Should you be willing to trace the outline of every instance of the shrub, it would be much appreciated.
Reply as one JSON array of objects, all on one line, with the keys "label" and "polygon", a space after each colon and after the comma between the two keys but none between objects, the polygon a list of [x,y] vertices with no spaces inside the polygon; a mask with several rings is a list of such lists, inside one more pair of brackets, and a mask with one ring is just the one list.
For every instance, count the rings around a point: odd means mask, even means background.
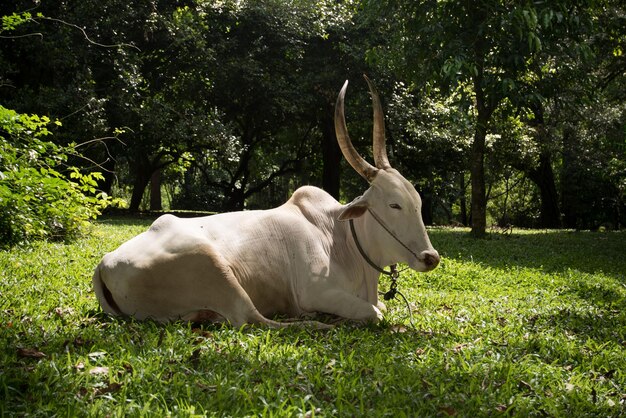
[{"label": "shrub", "polygon": [[112,200],[107,195],[97,191],[97,181],[104,178],[100,173],[83,174],[76,167],[67,166],[68,155],[77,155],[73,146],[63,147],[43,139],[51,134],[47,127],[53,123],[60,126],[60,122],[53,122],[47,117],[43,116],[19,114],[12,110],[0,106],[0,247],[6,247],[20,243],[26,243],[39,239],[65,240],[73,237]]}]

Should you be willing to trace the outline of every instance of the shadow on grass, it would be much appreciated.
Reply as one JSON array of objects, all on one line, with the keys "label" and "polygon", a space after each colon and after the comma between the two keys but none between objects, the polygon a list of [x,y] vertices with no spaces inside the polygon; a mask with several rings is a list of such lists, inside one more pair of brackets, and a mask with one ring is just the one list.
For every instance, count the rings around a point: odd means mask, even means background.
[{"label": "shadow on grass", "polygon": [[[176,405],[178,399],[237,416],[254,414],[266,402],[285,405],[285,399],[292,399],[295,406],[302,399],[311,399],[311,406],[343,416],[386,415],[393,410],[421,416],[448,416],[460,411],[482,415],[501,412],[502,405],[516,409],[514,397],[534,397],[538,408],[552,403],[543,400],[544,392],[557,393],[560,383],[532,382],[533,370],[517,364],[523,360],[531,364],[568,365],[584,362],[583,353],[574,358],[541,336],[545,328],[567,330],[585,344],[587,333],[599,344],[614,340],[616,331],[609,321],[624,321],[623,313],[600,321],[565,310],[554,316],[534,319],[531,338],[510,338],[497,345],[474,335],[464,336],[446,331],[436,332],[410,329],[399,332],[390,323],[360,327],[344,324],[328,332],[296,327],[270,331],[259,326],[238,330],[226,325],[203,325],[195,327],[188,323],[159,324],[155,322],[113,318],[96,309],[87,311],[83,323],[71,328],[59,325],[59,332],[31,335],[31,342],[47,354],[44,358],[14,357],[6,365],[2,379],[11,389],[5,407],[28,415],[35,412],[29,405],[45,405],[79,412],[95,401],[100,402],[101,414],[130,397],[145,408],[151,404],[150,393],[158,393],[165,404]],[[25,343],[16,335],[11,342],[13,352]],[[565,406],[574,393],[560,392]],[[602,371],[608,380],[613,378],[611,369]],[[48,379],[56,373],[65,373],[65,378]],[[100,368],[111,369],[107,375],[98,374]],[[57,359],[69,359],[66,367]],[[528,416],[523,406],[519,414]],[[48,390],[41,391],[42,381]]]},{"label": "shadow on grass", "polygon": [[626,285],[626,232],[610,232],[606,233],[561,231],[531,232],[524,231],[510,235],[492,234],[486,239],[473,239],[465,230],[431,229],[429,233],[432,243],[444,257],[460,260],[477,262],[494,268],[505,269],[515,266],[536,269],[551,273],[562,273],[570,269],[589,274],[603,273]]},{"label": "shadow on grass", "polygon": [[[589,339],[599,344],[616,344],[620,346],[626,343],[626,308],[626,299],[623,291],[619,291],[620,286],[626,287],[626,234],[622,232],[607,233],[556,231],[539,232],[522,231],[509,235],[491,234],[487,239],[479,240],[472,238],[464,230],[434,229],[429,232],[433,244],[444,257],[466,262],[473,262],[505,272],[513,268],[528,268],[551,274],[561,274],[565,278],[563,286],[552,289],[555,295],[565,296],[565,300],[585,300],[594,306],[593,310],[578,311],[574,304],[565,306],[561,309],[530,318],[528,326],[540,335],[543,329],[566,334],[578,339],[582,345]],[[606,281],[598,276],[605,276]]]},{"label": "shadow on grass", "polygon": [[158,216],[144,215],[117,215],[113,216],[109,215],[105,215],[98,218],[95,223],[99,224],[117,226],[145,226],[146,228],[152,224],[152,222],[158,218]]},{"label": "shadow on grass", "polygon": [[545,327],[555,330],[567,331],[568,335],[575,337],[583,344],[593,340],[596,345],[602,345],[607,343],[622,346],[626,343],[626,328],[623,327],[626,322],[626,315],[623,310],[614,309],[606,311],[599,315],[586,312],[576,312],[568,308],[565,308],[552,315],[547,315],[538,319],[545,323]]}]

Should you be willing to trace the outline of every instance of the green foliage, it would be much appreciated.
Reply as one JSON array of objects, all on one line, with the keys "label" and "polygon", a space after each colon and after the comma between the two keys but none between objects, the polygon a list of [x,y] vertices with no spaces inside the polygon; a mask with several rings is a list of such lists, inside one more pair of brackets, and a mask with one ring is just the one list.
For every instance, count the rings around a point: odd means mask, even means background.
[{"label": "green foliage", "polygon": [[[389,137],[396,139],[395,143],[388,139],[390,148],[394,151],[393,165],[415,184],[423,199],[434,199],[433,205],[456,200],[458,177],[466,170],[472,127],[472,121],[466,106],[461,105],[462,97],[461,93],[443,97],[440,91],[433,89],[427,94],[421,94],[413,88],[397,82],[387,108],[387,118],[394,122],[389,128]],[[448,223],[452,219],[444,217],[441,222]],[[428,219],[429,222],[436,219]]]},{"label": "green foliage", "polygon": [[0,247],[29,242],[38,239],[67,239],[73,237],[111,201],[109,197],[97,191],[97,181],[104,177],[99,173],[82,174],[78,168],[65,166],[69,154],[74,154],[74,150],[70,147],[63,148],[43,139],[51,134],[47,127],[53,122],[45,116],[19,114],[0,105]]},{"label": "green foliage", "polygon": [[2,25],[0,29],[0,32],[5,31],[10,31],[15,30],[18,26],[23,24],[31,20],[32,16],[31,12],[24,12],[22,13],[13,13],[10,15],[2,16]]},{"label": "green foliage", "polygon": [[[624,38],[624,7],[617,0],[599,3],[545,2],[507,2],[499,0],[425,2],[390,0],[386,1],[365,1],[365,11],[395,47],[390,48],[388,42],[370,46],[368,58],[379,65],[386,65],[396,77],[410,83],[419,97],[428,97],[434,85],[449,96],[463,95],[458,104],[462,111],[470,104],[469,120],[476,131],[472,145],[467,151],[472,163],[461,167],[455,162],[445,166],[449,173],[457,168],[472,172],[472,210],[489,205],[481,196],[492,189],[499,189],[513,206],[507,214],[507,199],[490,204],[503,212],[493,218],[534,219],[544,227],[557,227],[563,221],[568,227],[594,228],[604,221],[616,227],[624,222],[624,203],[617,161],[624,161],[621,153],[601,149],[604,136],[623,141],[624,113],[623,101],[624,82],[623,59],[619,58]],[[515,197],[509,191],[509,178],[520,176],[536,184],[539,216],[520,213],[517,208],[528,207],[523,189]],[[482,213],[473,213],[473,223],[477,220]],[[599,116],[603,119],[602,125],[594,122]],[[523,216],[510,217],[512,210]]]},{"label": "green foliage", "polygon": [[149,222],[118,219],[95,224],[92,233],[71,244],[39,243],[32,248],[0,252],[0,365],[0,415],[16,416],[272,416],[276,417],[317,416],[427,417],[446,416],[620,416],[625,406],[626,371],[626,275],[626,240],[623,233],[595,233],[516,231],[508,236],[494,234],[485,241],[470,240],[466,229],[430,229],[429,236],[444,258],[440,267],[429,274],[403,273],[399,285],[413,309],[414,328],[408,324],[406,307],[399,301],[389,301],[385,324],[361,327],[344,324],[324,333],[305,329],[272,330],[259,327],[242,328],[197,326],[184,323],[162,324],[115,319],[100,313],[89,278],[102,255],[147,228]]}]

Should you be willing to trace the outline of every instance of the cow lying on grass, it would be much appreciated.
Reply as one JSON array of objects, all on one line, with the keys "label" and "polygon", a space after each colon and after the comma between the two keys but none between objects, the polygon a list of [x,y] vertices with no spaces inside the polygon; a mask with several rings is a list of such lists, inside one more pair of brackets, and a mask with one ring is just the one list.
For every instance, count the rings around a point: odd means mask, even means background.
[{"label": "cow lying on grass", "polygon": [[279,314],[295,317],[314,312],[327,313],[358,321],[379,321],[382,317],[381,310],[384,306],[378,299],[378,271],[372,265],[383,266],[402,261],[417,271],[430,271],[439,264],[439,255],[432,247],[421,217],[421,199],[412,184],[390,165],[386,153],[383,115],[378,93],[366,77],[372,97],[374,110],[373,151],[376,166],[372,166],[359,155],[348,136],[344,112],[344,98],[348,82],[341,89],[336,103],[335,124],[337,138],[344,157],[370,185],[363,195],[346,205],[341,204],[323,190],[310,186],[300,187],[284,205],[270,210],[234,212],[189,219],[180,219],[171,215],[161,216],[144,232],[105,256],[95,270],[93,283],[97,297],[104,311],[111,314],[165,322],[175,320],[226,320],[235,326],[250,323],[281,327],[295,324],[267,319]]}]

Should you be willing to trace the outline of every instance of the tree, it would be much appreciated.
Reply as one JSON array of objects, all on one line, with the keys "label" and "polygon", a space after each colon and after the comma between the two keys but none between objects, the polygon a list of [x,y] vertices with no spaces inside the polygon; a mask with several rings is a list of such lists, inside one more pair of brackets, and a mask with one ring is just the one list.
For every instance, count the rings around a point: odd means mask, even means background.
[{"label": "tree", "polygon": [[[414,179],[414,183],[423,198],[422,215],[426,224],[439,223],[449,223],[453,221],[451,202],[458,201],[463,202],[464,194],[459,195],[458,182],[463,180],[467,165],[467,154],[470,144],[467,138],[471,132],[472,124],[468,112],[468,104],[459,103],[464,97],[455,94],[443,97],[437,89],[431,89],[430,94],[420,94],[414,86],[398,82],[394,87],[387,108],[389,146],[394,158],[394,165],[409,178]],[[459,221],[464,222],[465,209],[459,208]]]},{"label": "tree", "polygon": [[[412,81],[424,85],[423,80],[433,80],[446,91],[460,90],[471,92],[474,111],[474,130],[470,152],[472,232],[474,236],[484,236],[486,227],[485,140],[492,127],[492,116],[506,98],[517,104],[522,96],[521,86],[528,87],[530,64],[546,43],[559,44],[571,41],[566,35],[569,26],[583,18],[577,5],[566,2],[536,3],[485,0],[476,2],[453,1],[445,2],[423,1],[419,2],[395,1],[367,4],[376,13],[384,13],[387,32],[398,47],[394,52],[383,46],[376,47],[375,52],[386,57],[399,72]],[[555,31],[559,36],[548,35],[549,31]]]},{"label": "tree", "polygon": [[[309,181],[317,181],[314,163],[316,146],[322,140],[322,185],[339,198],[339,169],[340,154],[336,145],[332,116],[336,90],[345,74],[341,66],[344,61],[352,62],[352,57],[342,58],[334,36],[343,40],[343,25],[351,13],[330,1],[306,1],[290,3],[279,1],[264,1],[202,6],[200,16],[188,11],[189,18],[205,24],[198,34],[206,44],[212,46],[216,64],[207,76],[211,81],[210,103],[214,108],[220,138],[211,151],[203,150],[195,156],[194,171],[202,174],[202,181],[211,189],[203,193],[221,197],[223,204],[216,208],[223,210],[242,209],[248,199],[275,184],[279,178],[296,174],[305,165],[313,166],[313,175],[301,174]],[[280,193],[275,199],[267,199],[262,206],[283,202],[286,193]],[[337,57],[336,67],[328,65],[328,59]]]},{"label": "tree", "polygon": [[585,35],[590,57],[585,66],[574,65],[571,83],[565,89],[557,110],[561,113],[561,134],[563,145],[563,159],[561,169],[561,197],[565,226],[572,228],[596,228],[602,224],[612,227],[619,227],[624,221],[624,187],[626,152],[625,146],[626,118],[626,107],[624,103],[626,84],[626,60],[623,52],[626,48],[626,29],[623,4],[615,1],[606,1],[594,4],[592,25]]}]

